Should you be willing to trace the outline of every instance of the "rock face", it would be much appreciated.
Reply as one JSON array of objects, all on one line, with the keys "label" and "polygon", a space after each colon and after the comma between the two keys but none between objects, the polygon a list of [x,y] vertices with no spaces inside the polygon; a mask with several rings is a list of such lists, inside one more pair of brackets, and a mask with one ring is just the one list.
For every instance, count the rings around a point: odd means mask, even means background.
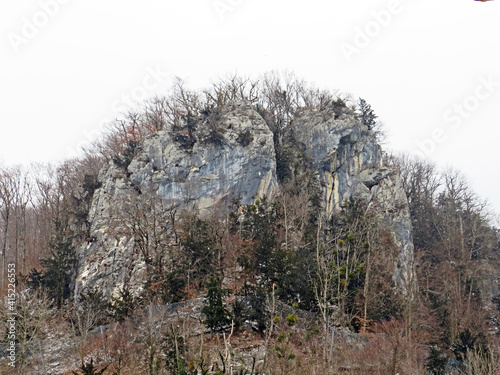
[{"label": "rock face", "polygon": [[[100,178],[103,186],[95,193],[90,214],[94,241],[79,250],[79,269],[76,280],[75,291],[77,295],[86,288],[99,287],[109,295],[116,294],[125,284],[133,290],[140,290],[144,283],[145,263],[133,250],[133,240],[128,236],[110,236],[107,230],[112,216],[112,209],[125,195],[133,190],[153,189],[164,203],[172,207],[182,207],[200,211],[209,210],[234,198],[240,198],[243,204],[253,203],[254,199],[264,196],[271,197],[278,188],[276,173],[276,160],[272,133],[261,116],[250,105],[238,104],[225,109],[217,124],[218,138],[216,142],[204,142],[204,134],[197,134],[198,141],[186,147],[187,134],[180,138],[168,132],[160,132],[147,139],[128,166],[126,173],[113,163],[101,171]],[[413,278],[413,250],[411,224],[408,203],[397,172],[383,166],[382,153],[374,135],[351,114],[337,115],[329,110],[307,110],[297,116],[289,129],[297,145],[308,158],[323,187],[324,206],[328,216],[341,208],[342,203],[352,197],[365,200],[379,215],[384,225],[392,234],[394,242],[399,249],[399,259],[395,267],[394,279],[402,291],[409,291]]]},{"label": "rock face", "polygon": [[328,217],[338,211],[343,203],[351,198],[364,200],[379,216],[384,226],[391,232],[394,243],[399,250],[399,258],[395,266],[394,278],[399,288],[405,293],[410,291],[414,280],[413,261],[413,246],[411,220],[407,198],[404,192],[399,175],[394,170],[384,167],[382,153],[373,133],[351,115],[337,115],[331,111],[306,111],[297,117],[292,124],[293,136],[306,156],[310,158],[313,167],[318,173],[323,191],[325,209]]},{"label": "rock face", "polygon": [[240,104],[231,108],[223,116],[219,125],[221,139],[217,142],[197,142],[189,149],[182,147],[168,132],[161,132],[144,142],[142,153],[134,159],[128,168],[131,183],[138,186],[154,184],[158,187],[158,195],[169,204],[175,206],[187,205],[191,208],[201,210],[208,209],[225,199],[240,198],[244,204],[252,203],[257,196],[271,196],[277,187],[277,182],[275,174],[276,165],[272,134],[261,116],[250,107]]},{"label": "rock face", "polygon": [[167,207],[181,207],[203,212],[217,207],[218,203],[230,203],[233,198],[240,198],[243,204],[253,203],[254,199],[265,196],[272,196],[277,187],[276,164],[272,133],[260,115],[246,104],[237,104],[225,110],[217,124],[218,140],[205,142],[206,134],[196,134],[198,141],[186,148],[186,134],[176,135],[169,132],[160,132],[147,139],[127,168],[126,173],[113,162],[101,171],[99,178],[103,186],[95,193],[89,216],[92,224],[91,231],[94,241],[79,250],[79,268],[74,289],[77,295],[86,288],[98,288],[108,295],[116,295],[125,285],[132,290],[140,290],[144,283],[146,266],[141,256],[134,251],[134,240],[128,236],[121,235],[125,231],[111,231],[110,224],[113,219],[113,209],[122,202],[127,195],[136,191],[146,191],[153,188]]}]

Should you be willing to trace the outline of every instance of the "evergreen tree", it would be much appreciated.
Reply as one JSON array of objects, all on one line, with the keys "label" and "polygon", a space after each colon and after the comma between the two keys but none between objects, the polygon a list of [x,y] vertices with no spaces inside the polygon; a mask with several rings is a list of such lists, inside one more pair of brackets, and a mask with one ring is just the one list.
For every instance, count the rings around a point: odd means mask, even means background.
[{"label": "evergreen tree", "polygon": [[441,349],[435,345],[432,345],[430,348],[429,355],[426,361],[426,366],[430,373],[437,375],[441,375],[445,374],[446,366],[448,362],[448,358],[445,353],[443,353]]},{"label": "evergreen tree", "polygon": [[207,294],[205,298],[205,305],[201,312],[206,316],[205,325],[214,332],[223,330],[226,326],[230,324],[232,320],[232,316],[223,299],[229,294],[230,290],[226,289],[220,287],[220,282],[217,278],[212,277],[207,285]]},{"label": "evergreen tree", "polygon": [[120,292],[118,296],[114,297],[108,307],[111,315],[115,321],[120,322],[124,321],[128,317],[132,314],[141,303],[141,298],[133,295],[128,286],[124,286]]},{"label": "evergreen tree", "polygon": [[189,276],[189,282],[188,289],[193,282],[194,285],[201,288],[205,283],[209,275],[214,275],[217,271],[216,262],[218,249],[213,230],[209,221],[201,219],[195,215],[188,215],[185,219],[184,235],[180,240],[186,259]]},{"label": "evergreen tree", "polygon": [[371,130],[377,125],[377,121],[376,120],[378,116],[376,115],[372,109],[370,104],[367,103],[364,99],[360,98],[359,99],[359,118],[361,122]]},{"label": "evergreen tree", "polygon": [[76,264],[76,260],[75,249],[72,243],[72,238],[66,234],[59,223],[56,223],[56,232],[51,242],[51,255],[41,260],[41,265],[46,269],[43,273],[41,285],[45,287],[48,297],[52,299],[54,304],[60,309],[64,301],[70,297],[71,293],[70,285],[73,277]]}]

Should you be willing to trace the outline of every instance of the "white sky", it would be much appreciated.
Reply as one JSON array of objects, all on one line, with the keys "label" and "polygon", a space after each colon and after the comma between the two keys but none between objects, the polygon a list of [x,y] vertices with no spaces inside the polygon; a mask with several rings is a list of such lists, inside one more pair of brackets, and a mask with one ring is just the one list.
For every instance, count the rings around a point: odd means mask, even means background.
[{"label": "white sky", "polygon": [[126,97],[152,96],[165,90],[174,75],[185,78],[191,88],[205,88],[210,81],[234,72],[255,77],[269,70],[291,70],[298,76],[325,88],[338,89],[366,99],[384,123],[389,135],[385,148],[413,153],[420,150],[416,142],[424,145],[428,157],[439,165],[456,167],[465,173],[480,196],[489,200],[496,212],[500,212],[499,142],[500,126],[498,111],[500,100],[500,0],[483,3],[471,0],[356,0],[352,1],[324,0],[295,1],[287,0],[190,0],[186,1],[152,0],[25,0],[21,1],[2,1],[0,5],[0,160],[7,164],[60,160],[75,155],[76,150],[97,135],[103,123],[117,117],[126,104]]}]

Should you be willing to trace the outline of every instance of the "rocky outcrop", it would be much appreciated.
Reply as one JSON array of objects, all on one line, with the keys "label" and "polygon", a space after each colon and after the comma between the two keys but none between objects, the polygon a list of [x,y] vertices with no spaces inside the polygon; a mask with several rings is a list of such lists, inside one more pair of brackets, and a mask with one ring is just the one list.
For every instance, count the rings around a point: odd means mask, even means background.
[{"label": "rocky outcrop", "polygon": [[[171,206],[185,206],[199,210],[209,209],[225,199],[240,198],[243,204],[253,203],[255,197],[271,196],[277,187],[277,182],[275,174],[276,166],[272,134],[261,116],[250,107],[240,103],[228,109],[217,125],[220,139],[216,141],[196,141],[192,147],[184,147],[170,132],[160,132],[145,141],[142,152],[132,162],[128,168],[131,183],[136,186],[157,186],[158,195]],[[198,134],[199,139],[203,136]]]},{"label": "rocky outcrop", "polygon": [[[96,191],[89,216],[92,224],[91,231],[93,242],[79,249],[79,269],[74,290],[77,295],[86,288],[98,288],[108,295],[117,294],[125,285],[134,291],[139,291],[144,285],[146,265],[140,254],[134,251],[134,240],[129,236],[123,235],[126,231],[113,228],[124,224],[113,222],[113,211],[130,193],[154,190],[165,206],[172,208],[180,207],[203,212],[215,209],[219,204],[230,203],[232,199],[240,199],[243,204],[253,203],[256,198],[272,195],[277,188],[276,165],[272,133],[260,115],[248,105],[236,104],[225,109],[213,130],[217,139],[208,140],[207,127],[200,127],[193,135],[164,131],[156,133],[144,142],[125,171],[113,161],[102,170],[99,178],[103,186]],[[188,140],[191,135],[196,142]]]},{"label": "rocky outcrop", "polygon": [[313,168],[318,171],[321,184],[324,188],[324,196],[325,208],[329,216],[339,209],[342,203],[354,193],[355,182],[361,179],[360,173],[368,168],[379,173],[382,166],[382,154],[373,134],[353,116],[343,115],[336,120],[336,115],[333,111],[323,110],[319,111],[307,111],[296,118],[292,125],[293,138],[297,141],[299,146],[310,160]]},{"label": "rocky outcrop", "polygon": [[[108,229],[113,207],[130,192],[151,189],[168,207],[181,207],[202,212],[209,211],[220,204],[224,207],[232,198],[240,198],[243,204],[252,203],[258,197],[272,197],[277,188],[275,152],[272,133],[261,116],[249,105],[237,104],[226,108],[208,133],[207,127],[198,129],[194,134],[187,132],[180,134],[167,131],[159,132],[145,140],[125,171],[112,162],[100,173],[102,187],[95,193],[91,213],[93,242],[79,250],[80,266],[76,281],[76,294],[89,287],[98,287],[110,294],[117,293],[125,284],[134,290],[140,290],[144,283],[145,263],[133,250],[133,239],[128,236],[110,236]],[[408,291],[413,281],[413,250],[411,224],[408,203],[398,175],[394,170],[384,167],[381,149],[372,131],[358,121],[352,113],[338,114],[331,110],[307,110],[296,116],[289,130],[292,139],[307,159],[309,167],[315,171],[323,190],[325,212],[330,216],[340,209],[343,202],[351,198],[362,199],[378,214],[382,223],[392,234],[394,244],[399,248],[399,257],[395,265],[394,279],[401,290]]]},{"label": "rocky outcrop", "polygon": [[340,209],[341,205],[352,198],[361,199],[379,216],[384,227],[388,229],[392,235],[394,244],[399,250],[399,256],[395,266],[394,278],[399,288],[408,293],[413,287],[414,278],[413,263],[413,246],[411,220],[407,198],[397,172],[383,165],[383,155],[375,135],[352,115],[339,115],[330,110],[318,110],[316,111],[307,111],[296,118],[292,125],[293,137],[310,161],[313,167],[317,171],[322,187],[326,214],[330,216]]}]

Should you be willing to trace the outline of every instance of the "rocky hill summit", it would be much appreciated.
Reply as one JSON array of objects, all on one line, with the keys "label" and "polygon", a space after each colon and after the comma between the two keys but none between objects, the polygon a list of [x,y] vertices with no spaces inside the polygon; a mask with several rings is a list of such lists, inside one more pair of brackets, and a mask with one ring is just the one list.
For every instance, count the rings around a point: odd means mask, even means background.
[{"label": "rocky hill summit", "polygon": [[[234,77],[215,82],[205,90],[191,91],[178,79],[164,95],[148,100],[120,116],[82,156],[57,165],[35,166],[31,169],[0,167],[0,221],[5,273],[17,263],[19,293],[13,298],[6,277],[2,290],[9,300],[1,312],[15,305],[17,325],[0,324],[0,336],[16,339],[17,367],[9,373],[64,373],[91,372],[181,374],[251,373],[256,374],[358,374],[496,373],[500,365],[500,233],[486,204],[472,189],[466,177],[454,169],[441,170],[433,163],[407,155],[387,155],[380,150],[381,128],[370,105],[343,93],[321,90],[288,74],[269,73],[255,79]],[[0,343],[0,368],[7,368],[13,343]]]},{"label": "rocky hill summit", "polygon": [[300,164],[310,171],[313,181],[320,188],[322,212],[326,220],[342,209],[343,205],[351,200],[361,200],[371,212],[376,213],[385,229],[389,231],[399,252],[394,261],[394,280],[401,291],[407,292],[413,281],[413,250],[410,214],[407,201],[398,173],[384,165],[382,152],[375,133],[362,123],[354,112],[346,107],[322,106],[297,111],[286,128],[279,135],[271,130],[258,107],[243,101],[222,105],[204,118],[202,125],[188,116],[183,129],[158,131],[139,142],[128,142],[133,152],[123,151],[121,159],[110,160],[99,174],[101,186],[94,194],[89,215],[91,240],[78,249],[79,264],[75,285],[75,294],[96,287],[108,296],[116,296],[125,287],[138,294],[144,286],[147,266],[131,224],[119,219],[127,210],[126,203],[130,196],[142,196],[145,201],[153,196],[157,206],[167,207],[174,214],[186,210],[203,214],[216,212],[223,213],[231,202],[238,200],[240,204],[247,205],[265,197],[272,200],[280,189],[280,176],[284,168],[292,169]]}]

